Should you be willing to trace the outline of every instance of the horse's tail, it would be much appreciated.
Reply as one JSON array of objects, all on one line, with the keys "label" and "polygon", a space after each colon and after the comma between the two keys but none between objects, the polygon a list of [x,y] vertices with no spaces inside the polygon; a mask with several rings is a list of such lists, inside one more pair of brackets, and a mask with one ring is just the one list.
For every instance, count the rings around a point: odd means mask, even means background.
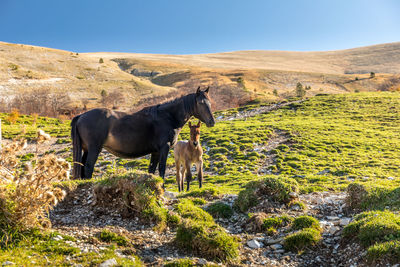
[{"label": "horse's tail", "polygon": [[82,147],[81,140],[77,127],[77,122],[80,116],[79,114],[78,116],[74,117],[71,123],[71,133],[73,149],[73,179],[77,179],[81,178],[81,172],[82,164],[81,166],[82,152]]}]

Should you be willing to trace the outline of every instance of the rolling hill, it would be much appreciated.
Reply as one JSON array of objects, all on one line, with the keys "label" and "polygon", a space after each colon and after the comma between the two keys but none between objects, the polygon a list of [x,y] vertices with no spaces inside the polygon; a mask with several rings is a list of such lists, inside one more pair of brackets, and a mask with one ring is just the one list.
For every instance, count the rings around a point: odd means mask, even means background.
[{"label": "rolling hill", "polygon": [[[0,93],[2,109],[7,111],[7,102],[18,96],[37,90],[47,90],[52,93],[67,93],[71,100],[66,104],[69,108],[86,106],[87,108],[108,105],[121,109],[129,110],[170,99],[182,94],[194,91],[197,86],[210,86],[216,109],[235,107],[254,100],[269,101],[277,101],[292,96],[298,82],[310,87],[307,96],[323,93],[342,93],[358,91],[395,90],[400,88],[400,42],[344,50],[320,52],[256,51],[242,51],[210,54],[188,55],[167,55],[124,53],[80,53],[26,45],[0,42]],[[102,96],[117,93],[118,97],[109,103],[101,102]],[[375,73],[374,77],[370,76],[371,71]]]}]

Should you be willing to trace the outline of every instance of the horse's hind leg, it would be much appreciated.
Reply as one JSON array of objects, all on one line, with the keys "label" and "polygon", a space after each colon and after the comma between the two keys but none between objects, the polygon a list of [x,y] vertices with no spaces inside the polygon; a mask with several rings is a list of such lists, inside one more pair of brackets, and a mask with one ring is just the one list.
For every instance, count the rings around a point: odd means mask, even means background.
[{"label": "horse's hind leg", "polygon": [[83,178],[89,179],[92,178],[93,170],[94,170],[94,166],[96,162],[101,151],[101,146],[99,147],[93,147],[89,148],[87,156],[86,163],[84,167],[84,174],[85,174]]},{"label": "horse's hind leg", "polygon": [[88,153],[87,151],[84,151],[81,161],[82,166],[81,169],[81,178],[84,178],[85,176],[85,169],[84,167],[86,164]]},{"label": "horse's hind leg", "polygon": [[156,169],[159,162],[160,156],[158,152],[155,152],[151,154],[151,156],[149,168],[148,170],[150,174],[151,173],[154,174]]}]

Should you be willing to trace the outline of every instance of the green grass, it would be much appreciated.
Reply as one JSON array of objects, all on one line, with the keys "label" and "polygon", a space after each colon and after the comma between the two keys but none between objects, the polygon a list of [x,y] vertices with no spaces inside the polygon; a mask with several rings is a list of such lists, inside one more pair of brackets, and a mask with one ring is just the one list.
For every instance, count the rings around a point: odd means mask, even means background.
[{"label": "green grass", "polygon": [[300,252],[306,249],[316,245],[321,239],[321,232],[313,228],[305,228],[297,232],[289,235],[285,237],[284,242],[284,248],[288,250],[296,252]]},{"label": "green grass", "polygon": [[87,253],[81,252],[81,250],[66,241],[76,241],[73,237],[62,235],[62,240],[56,240],[55,237],[61,234],[54,232],[48,232],[35,229],[32,230],[19,232],[24,237],[19,242],[15,242],[2,248],[0,252],[0,262],[11,261],[17,266],[45,266],[50,264],[53,266],[66,266],[80,264],[84,266],[93,266],[101,263],[108,259],[114,258],[119,265],[126,266],[144,266],[136,255],[132,255],[133,259],[119,257],[115,252],[115,248],[111,246],[97,253],[91,252]]},{"label": "green grass", "polygon": [[98,239],[101,241],[108,243],[115,243],[120,246],[128,246],[129,244],[129,242],[127,238],[123,236],[110,231],[105,229],[106,230],[102,230],[98,235]]},{"label": "green grass", "polygon": [[231,206],[225,203],[221,202],[217,202],[210,204],[206,209],[206,211],[212,215],[213,217],[222,218],[230,218],[233,214],[233,210]]},{"label": "green grass", "polygon": [[319,221],[313,217],[305,215],[296,218],[293,220],[292,227],[293,230],[300,230],[306,228],[311,228],[321,231],[321,228],[319,224]]},{"label": "green grass", "polygon": [[367,256],[370,261],[378,260],[383,258],[390,261],[394,262],[399,259],[400,251],[400,215],[389,211],[369,211],[358,214],[355,218],[353,222],[346,226],[343,231],[343,236],[346,238],[354,238],[360,242],[363,246],[367,248]]}]

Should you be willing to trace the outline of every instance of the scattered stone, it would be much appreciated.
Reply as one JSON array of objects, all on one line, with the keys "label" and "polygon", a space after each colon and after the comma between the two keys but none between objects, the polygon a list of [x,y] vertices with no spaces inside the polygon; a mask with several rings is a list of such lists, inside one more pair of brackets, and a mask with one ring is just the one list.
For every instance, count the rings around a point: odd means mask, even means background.
[{"label": "scattered stone", "polygon": [[247,244],[250,248],[257,249],[262,247],[262,244],[256,240],[254,239],[249,241],[248,240]]},{"label": "scattered stone", "polygon": [[107,260],[100,264],[99,267],[109,267],[116,266],[118,264],[117,261],[113,258],[108,260]]},{"label": "scattered stone", "polygon": [[207,260],[203,259],[205,258],[201,258],[199,259],[198,259],[197,263],[200,265],[206,265],[207,264]]},{"label": "scattered stone", "polygon": [[272,248],[270,249],[277,250],[278,250],[282,248],[283,246],[279,244],[274,244],[270,246]]},{"label": "scattered stone", "polygon": [[349,224],[351,222],[351,218],[341,218],[340,220],[340,224],[341,226],[345,226]]},{"label": "scattered stone", "polygon": [[60,235],[58,235],[52,238],[52,239],[56,241],[64,240],[62,239],[64,238]]}]

